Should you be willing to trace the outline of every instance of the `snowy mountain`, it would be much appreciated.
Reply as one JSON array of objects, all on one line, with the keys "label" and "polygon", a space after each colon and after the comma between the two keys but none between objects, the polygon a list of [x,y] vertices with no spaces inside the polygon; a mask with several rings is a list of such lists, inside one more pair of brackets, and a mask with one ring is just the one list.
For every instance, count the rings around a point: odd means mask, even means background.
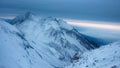
[{"label": "snowy mountain", "polygon": [[112,43],[108,45],[100,47],[100,48],[87,52],[84,53],[81,57],[81,59],[79,59],[79,62],[72,64],[68,66],[65,67],[68,68],[81,68],[79,67],[84,68],[120,68],[120,42],[114,42],[116,43]]},{"label": "snowy mountain", "polygon": [[98,48],[99,46],[89,40],[88,40],[74,28],[66,23],[66,22],[60,19],[52,18],[54,17],[41,18],[30,13],[26,13],[25,15],[18,16],[10,22],[11,24],[8,23],[2,20],[0,20],[0,55],[1,53],[0,60],[0,68],[41,68],[60,68],[65,66],[69,64],[74,61],[79,59],[79,55],[82,55],[83,53],[92,49]]},{"label": "snowy mountain", "polygon": [[44,61],[43,60],[37,51],[29,44],[25,38],[23,38],[21,33],[13,26],[9,24],[4,21],[0,20],[0,68],[39,68],[39,66],[40,64],[42,68],[54,68],[46,62]]}]

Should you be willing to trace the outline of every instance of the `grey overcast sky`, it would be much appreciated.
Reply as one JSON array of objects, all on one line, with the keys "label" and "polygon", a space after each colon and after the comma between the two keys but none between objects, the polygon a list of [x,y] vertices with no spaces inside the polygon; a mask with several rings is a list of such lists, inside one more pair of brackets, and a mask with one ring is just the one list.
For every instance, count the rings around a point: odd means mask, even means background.
[{"label": "grey overcast sky", "polygon": [[0,0],[0,16],[9,15],[13,15],[20,14],[24,13],[28,11],[31,11],[37,14],[43,16],[41,15],[46,16],[54,16],[66,18],[77,19],[93,20],[97,20],[112,21],[120,21],[120,0]]}]

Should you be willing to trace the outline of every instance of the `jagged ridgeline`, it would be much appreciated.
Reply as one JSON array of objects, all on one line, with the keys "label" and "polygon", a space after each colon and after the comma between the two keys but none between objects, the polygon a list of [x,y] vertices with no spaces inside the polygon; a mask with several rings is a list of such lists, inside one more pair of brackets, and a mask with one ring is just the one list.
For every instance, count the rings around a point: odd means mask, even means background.
[{"label": "jagged ridgeline", "polygon": [[[52,17],[40,18],[40,17],[35,15],[32,13],[29,12],[25,14],[18,16],[9,22],[13,25],[7,24],[9,23],[4,24],[1,22],[5,22],[6,21],[1,21],[0,23],[1,23],[4,25],[8,25],[11,27],[8,27],[0,25],[0,27],[2,27],[3,27],[8,30],[12,30],[13,27],[15,29],[14,33],[9,33],[11,32],[6,33],[4,31],[3,28],[1,28],[1,33],[5,34],[5,36],[0,36],[4,40],[9,40],[9,44],[2,44],[2,46],[8,45],[6,46],[13,48],[13,51],[9,50],[8,53],[10,52],[14,52],[11,55],[9,53],[8,56],[12,56],[12,57],[16,55],[14,51],[18,54],[20,53],[22,54],[17,56],[20,58],[14,58],[8,57],[8,59],[12,59],[16,62],[14,62],[11,60],[9,61],[13,62],[13,67],[15,63],[19,63],[17,64],[22,68],[39,68],[39,66],[42,66],[42,68],[60,68],[65,66],[74,61],[79,59],[80,55],[85,52],[99,47],[99,45],[95,44],[96,43],[87,39],[80,33],[74,28],[70,25],[68,24],[64,21],[63,20]],[[11,41],[12,41],[16,42],[15,47],[13,45]],[[24,61],[27,65],[26,67],[25,64],[20,64]],[[19,49],[14,48],[17,47],[21,49],[21,51],[17,50]],[[7,50],[7,48],[0,52],[3,52],[5,50]],[[10,35],[14,37],[11,39]],[[20,52],[24,51],[24,53],[23,53]],[[0,39],[0,43],[2,42]],[[12,68],[12,65],[11,67],[8,68]],[[4,38],[5,37],[6,36],[7,38]],[[7,61],[8,60],[4,61],[7,62]],[[5,56],[7,56],[6,54]],[[18,68],[17,66],[16,68]],[[19,40],[16,40],[17,39]]]}]

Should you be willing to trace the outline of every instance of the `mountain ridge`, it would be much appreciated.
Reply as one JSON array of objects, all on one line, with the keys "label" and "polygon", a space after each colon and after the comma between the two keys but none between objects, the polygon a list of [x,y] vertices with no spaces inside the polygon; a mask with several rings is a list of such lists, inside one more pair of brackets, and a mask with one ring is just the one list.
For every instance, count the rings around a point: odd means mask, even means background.
[{"label": "mountain ridge", "polygon": [[[94,44],[94,43],[89,41],[85,38],[75,29],[71,26],[69,25],[64,21],[63,20],[49,17],[47,18],[40,18],[36,16],[30,14],[30,15],[28,14],[26,18],[24,15],[16,18],[11,21],[11,22],[15,23],[9,26],[11,27],[8,26],[6,30],[12,30],[13,27],[18,31],[20,32],[13,34],[10,33],[10,35],[7,33],[5,33],[6,37],[8,36],[9,37],[4,39],[6,40],[10,40],[9,36],[13,36],[12,40],[10,41],[7,42],[11,44],[4,44],[2,45],[7,45],[12,47],[15,49],[12,51],[16,50],[12,45],[11,41],[14,41],[15,45],[16,44],[16,47],[22,46],[24,47],[19,49],[23,49],[21,50],[25,52],[25,54],[23,54],[20,52],[17,53],[21,53],[23,55],[27,55],[26,60],[30,60],[29,61],[25,61],[21,59],[23,58],[19,56],[20,60],[19,58],[20,61],[28,62],[28,66],[25,68],[38,68],[42,63],[43,67],[44,68],[48,67],[51,68],[59,68],[64,67],[64,66],[69,64],[79,59],[79,56],[77,55],[81,55],[85,52],[99,47],[99,46]],[[18,62],[20,63],[16,57],[16,59],[12,58],[17,61],[14,62]],[[1,35],[1,38],[3,38],[5,37]],[[22,66],[24,68],[24,63],[23,65],[19,65]],[[6,22],[4,22],[8,24],[5,25],[8,25],[9,24]],[[47,66],[43,66],[46,64],[47,64]],[[16,40],[17,39],[20,41],[17,41]],[[16,54],[12,54],[13,56]],[[1,24],[3,22],[2,20]],[[4,53],[3,50],[2,52]],[[5,55],[7,55],[6,53]],[[12,59],[11,57],[10,59]],[[31,64],[32,62],[32,66]],[[12,68],[12,66],[10,67]],[[28,17],[29,16],[31,17]],[[21,18],[22,17],[24,18]],[[6,26],[5,27],[6,29]],[[9,54],[8,55],[9,57]]]}]

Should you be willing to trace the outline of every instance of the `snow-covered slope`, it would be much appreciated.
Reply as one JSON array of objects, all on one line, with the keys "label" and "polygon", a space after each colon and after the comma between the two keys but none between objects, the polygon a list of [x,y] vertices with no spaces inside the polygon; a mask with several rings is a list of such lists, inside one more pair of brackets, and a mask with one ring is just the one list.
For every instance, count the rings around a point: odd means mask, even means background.
[{"label": "snow-covered slope", "polygon": [[[89,40],[85,39],[78,31],[71,26],[69,25],[64,21],[60,19],[52,18],[54,17],[41,18],[37,17],[34,15],[30,13],[28,13],[22,16],[20,16],[14,19],[13,21],[17,21],[14,25],[23,33],[25,38],[29,40],[29,42],[33,41],[35,45],[36,43],[35,47],[40,47],[40,44],[45,46],[47,47],[51,47],[57,51],[59,53],[58,58],[65,61],[71,61],[71,57],[72,59],[73,57],[76,53],[80,54],[88,50],[93,49],[99,46],[97,46],[97,45],[92,42],[89,42]],[[23,21],[20,21],[19,22],[19,17],[20,19],[21,20]],[[53,50],[52,53],[54,53]],[[23,18],[22,20],[21,18]]]},{"label": "snow-covered slope", "polygon": [[79,62],[72,64],[71,65],[66,67],[67,68],[120,68],[120,42],[116,42],[105,46],[103,46],[98,49],[93,50],[89,52],[84,53],[81,57],[81,59],[79,59]]},{"label": "snow-covered slope", "polygon": [[[20,16],[19,16],[12,20],[8,23],[2,20],[0,20],[0,65],[1,67],[10,68],[50,68],[61,68],[69,64],[74,61],[79,59],[79,55],[80,55],[89,50],[99,47],[99,46],[89,40],[88,40],[75,29],[64,21],[60,19],[58,19],[51,17],[44,18],[40,18],[30,13],[27,13],[27,14]],[[12,25],[8,24],[11,23]]]},{"label": "snow-covered slope", "polygon": [[41,57],[35,49],[29,44],[25,38],[23,38],[21,33],[13,26],[9,24],[2,20],[0,20],[0,68],[39,68],[41,66],[43,68],[53,68],[53,67],[41,58]]}]

